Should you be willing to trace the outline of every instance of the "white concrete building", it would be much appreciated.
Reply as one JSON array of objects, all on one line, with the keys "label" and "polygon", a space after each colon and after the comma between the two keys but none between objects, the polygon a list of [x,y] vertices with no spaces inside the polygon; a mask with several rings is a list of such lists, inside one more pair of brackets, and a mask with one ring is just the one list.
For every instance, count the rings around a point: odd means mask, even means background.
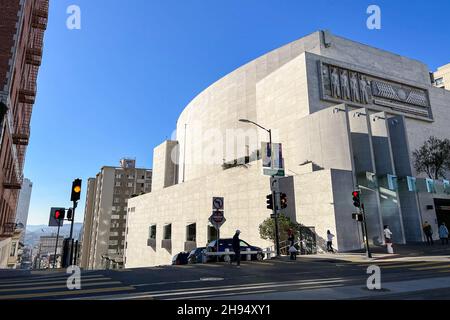
[{"label": "white concrete building", "polygon": [[[286,177],[280,180],[281,191],[288,195],[288,207],[283,213],[306,227],[317,246],[322,247],[327,229],[336,235],[336,247],[341,251],[361,249],[363,240],[358,222],[352,220],[353,207],[351,193],[356,188],[360,189],[367,216],[370,242],[376,244],[384,243],[382,233],[383,225],[389,224],[396,243],[423,241],[421,224],[427,219],[436,231],[438,222],[450,220],[450,191],[446,181],[427,181],[414,171],[411,154],[432,135],[442,138],[450,138],[450,92],[432,86],[428,67],[421,62],[335,36],[325,31],[319,31],[271,52],[241,67],[213,84],[194,99],[180,115],[175,139],[156,147],[154,153],[154,179],[151,193],[129,200],[125,257],[126,268],[169,264],[173,255],[194,245],[203,246],[212,238],[209,224],[212,196],[225,197],[225,216],[227,220],[221,229],[221,237],[231,237],[238,228],[242,231],[241,238],[254,245],[267,248],[273,244],[260,238],[258,227],[272,213],[266,209],[265,196],[270,192],[269,177],[262,175],[262,162],[257,155],[262,143],[268,141],[267,132],[243,123],[238,119],[249,119],[273,131],[273,142],[282,143]],[[233,165],[237,159],[246,160],[240,165]]]}]

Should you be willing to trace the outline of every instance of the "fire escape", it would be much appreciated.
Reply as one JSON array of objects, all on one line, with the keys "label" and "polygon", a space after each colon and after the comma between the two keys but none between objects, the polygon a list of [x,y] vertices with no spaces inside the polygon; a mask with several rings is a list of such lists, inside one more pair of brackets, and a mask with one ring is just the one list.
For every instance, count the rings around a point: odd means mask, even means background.
[{"label": "fire escape", "polygon": [[27,147],[29,143],[30,133],[30,125],[33,105],[35,101],[37,88],[37,79],[38,73],[42,60],[44,33],[47,27],[48,18],[49,0],[36,0],[32,13],[31,24],[32,28],[25,54],[25,66],[23,72],[23,80],[19,91],[17,112],[20,113],[16,119],[16,123],[14,123],[14,130],[12,138],[16,150],[17,160],[11,173],[10,178],[4,183],[4,187],[8,189],[20,189],[23,178],[23,170],[26,152]]}]

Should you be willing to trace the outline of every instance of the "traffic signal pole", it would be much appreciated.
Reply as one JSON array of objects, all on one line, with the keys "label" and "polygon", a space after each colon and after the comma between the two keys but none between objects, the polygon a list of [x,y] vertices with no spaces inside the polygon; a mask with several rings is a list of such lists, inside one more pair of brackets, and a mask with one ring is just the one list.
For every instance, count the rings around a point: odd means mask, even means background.
[{"label": "traffic signal pole", "polygon": [[280,251],[279,232],[278,219],[276,203],[276,195],[275,191],[272,191],[273,210],[275,226],[275,238],[276,254],[278,258],[280,255]]},{"label": "traffic signal pole", "polygon": [[56,242],[55,247],[54,262],[53,266],[54,270],[56,268],[56,264],[57,250],[59,240],[60,226],[61,221],[59,221],[58,226]]},{"label": "traffic signal pole", "polygon": [[[272,199],[273,207],[273,211],[275,226],[275,240],[276,256],[279,257],[280,255],[280,249],[279,232],[278,219],[277,206],[276,197],[276,193],[273,189],[272,183],[271,182]],[[269,134],[269,144],[270,152],[271,170],[272,168],[273,170],[274,166],[273,159],[274,161],[273,151],[272,136],[272,132],[270,128],[269,130],[267,130]],[[271,181],[276,177],[274,176],[273,175]]]},{"label": "traffic signal pole", "polygon": [[71,223],[70,234],[69,238],[71,239],[71,243],[70,258],[70,265],[73,265],[74,263],[74,254],[73,256],[74,246],[73,232],[74,222],[75,210],[77,206],[77,201],[73,201],[73,206]]},{"label": "traffic signal pole", "polygon": [[372,254],[371,253],[369,244],[367,227],[365,210],[364,205],[364,203],[361,203],[361,210],[363,217],[363,225],[365,236],[366,254],[368,258],[372,258]]}]

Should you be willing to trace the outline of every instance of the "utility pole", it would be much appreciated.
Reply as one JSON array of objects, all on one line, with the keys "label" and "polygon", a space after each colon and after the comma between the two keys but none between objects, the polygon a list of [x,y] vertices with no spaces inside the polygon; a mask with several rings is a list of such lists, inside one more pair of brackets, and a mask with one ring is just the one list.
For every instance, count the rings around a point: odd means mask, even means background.
[{"label": "utility pole", "polygon": [[[273,208],[272,209],[272,213],[274,218],[275,226],[275,243],[276,253],[277,257],[280,256],[280,248],[279,235],[278,216],[276,204],[277,204],[276,197],[276,192],[273,188],[272,184],[271,182],[270,188],[271,188]],[[241,119],[238,121],[245,123],[249,123],[254,125],[264,130],[269,133],[269,147],[270,153],[271,169],[273,173],[274,165],[273,149],[272,136],[272,130],[264,127],[260,125],[253,121],[246,119]],[[271,177],[271,181],[276,177],[272,173]]]}]

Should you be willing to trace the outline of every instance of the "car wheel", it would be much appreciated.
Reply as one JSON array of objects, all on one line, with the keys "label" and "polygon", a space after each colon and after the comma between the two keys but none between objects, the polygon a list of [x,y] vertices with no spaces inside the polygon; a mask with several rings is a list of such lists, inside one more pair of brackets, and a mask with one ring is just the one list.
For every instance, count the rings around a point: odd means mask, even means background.
[{"label": "car wheel", "polygon": [[259,261],[262,261],[264,258],[264,254],[263,253],[259,253],[256,255],[256,259]]}]

